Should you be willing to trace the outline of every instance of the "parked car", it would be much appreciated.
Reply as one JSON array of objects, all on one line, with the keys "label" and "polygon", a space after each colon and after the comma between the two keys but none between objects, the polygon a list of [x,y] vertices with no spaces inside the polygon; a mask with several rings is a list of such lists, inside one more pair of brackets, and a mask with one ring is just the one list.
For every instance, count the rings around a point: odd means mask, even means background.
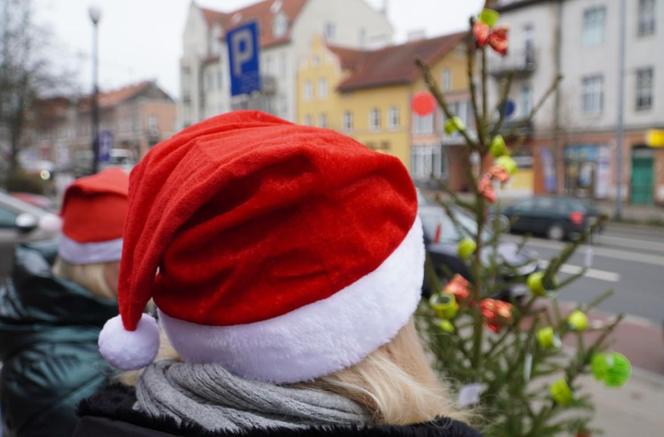
[{"label": "parked car", "polygon": [[505,228],[513,232],[528,233],[535,235],[543,235],[553,240],[571,239],[581,234],[598,221],[605,218],[595,205],[588,200],[566,197],[531,197],[517,202],[501,211]]},{"label": "parked car", "polygon": [[22,243],[52,242],[56,238],[59,232],[60,219],[53,213],[18,199],[4,192],[0,192],[0,277],[4,277],[9,273],[13,262],[15,244]]},{"label": "parked car", "polygon": [[[456,226],[443,207],[429,200],[418,191],[418,212],[423,225],[425,243],[427,252],[432,261],[438,277],[450,280],[455,274],[459,274],[472,281],[472,274],[467,264],[457,254],[458,243],[465,237],[474,235],[477,231],[477,225],[473,217],[456,207],[452,207],[452,211],[459,226]],[[526,277],[539,269],[536,252],[520,247],[515,243],[498,241],[495,251],[490,244],[485,247],[482,258],[485,265],[495,262],[499,269],[499,286],[494,297],[505,300],[519,299],[527,293],[527,288],[524,284]],[[492,232],[485,229],[482,239],[489,243],[493,238]],[[426,281],[423,288],[424,295],[429,295],[431,291]]]}]

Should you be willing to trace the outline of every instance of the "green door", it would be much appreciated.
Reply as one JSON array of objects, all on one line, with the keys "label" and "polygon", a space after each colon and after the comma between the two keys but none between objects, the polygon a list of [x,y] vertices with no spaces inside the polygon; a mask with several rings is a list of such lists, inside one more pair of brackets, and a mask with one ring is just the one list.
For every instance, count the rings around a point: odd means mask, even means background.
[{"label": "green door", "polygon": [[632,160],[631,193],[631,203],[637,205],[649,205],[653,204],[654,174],[653,165],[654,159],[650,150],[637,149],[633,151]]}]

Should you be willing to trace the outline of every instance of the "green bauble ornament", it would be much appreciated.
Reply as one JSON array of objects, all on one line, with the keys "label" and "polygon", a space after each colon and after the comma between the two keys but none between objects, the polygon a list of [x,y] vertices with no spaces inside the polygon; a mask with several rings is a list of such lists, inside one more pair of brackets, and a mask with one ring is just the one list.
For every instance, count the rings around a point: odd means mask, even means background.
[{"label": "green bauble ornament", "polygon": [[547,349],[552,347],[555,345],[556,341],[555,333],[552,327],[546,327],[537,331],[536,336],[539,346],[543,349]]},{"label": "green bauble ornament", "polygon": [[504,138],[500,135],[496,135],[493,139],[490,146],[490,152],[494,158],[498,158],[502,156],[508,155],[508,150]]},{"label": "green bauble ornament", "polygon": [[579,310],[576,310],[570,314],[567,320],[569,325],[573,330],[581,332],[587,329],[588,325],[588,318],[586,314]]},{"label": "green bauble ornament", "polygon": [[444,293],[437,293],[432,295],[429,301],[432,308],[436,313],[439,318],[444,319],[451,319],[455,317],[458,312],[459,306],[454,296],[450,294]]},{"label": "green bauble ornament", "polygon": [[449,333],[453,333],[455,329],[453,324],[448,320],[441,320],[438,325],[442,331]]},{"label": "green bauble ornament", "polygon": [[447,135],[451,135],[463,129],[465,129],[465,125],[461,118],[454,116],[453,118],[449,119],[445,122],[444,129]]},{"label": "green bauble ornament", "polygon": [[514,175],[518,169],[518,166],[515,160],[509,156],[501,156],[495,160],[495,164],[502,167],[506,170],[509,175]]},{"label": "green bauble ornament", "polygon": [[562,406],[567,406],[571,404],[574,399],[573,393],[565,379],[561,378],[562,379],[557,380],[550,385],[550,392],[551,396],[556,403]]},{"label": "green bauble ornament", "polygon": [[472,256],[475,252],[477,248],[477,244],[472,238],[467,237],[458,242],[457,252],[460,258],[466,260]]},{"label": "green bauble ornament", "polygon": [[527,279],[527,284],[530,290],[534,296],[538,296],[540,297],[546,295],[546,290],[543,283],[544,277],[544,272],[536,272],[529,275]]}]

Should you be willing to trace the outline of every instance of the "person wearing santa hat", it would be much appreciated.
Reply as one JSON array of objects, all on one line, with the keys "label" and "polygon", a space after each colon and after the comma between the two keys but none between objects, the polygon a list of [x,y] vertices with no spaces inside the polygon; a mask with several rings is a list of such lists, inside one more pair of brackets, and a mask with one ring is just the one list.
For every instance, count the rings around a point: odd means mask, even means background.
[{"label": "person wearing santa hat", "polygon": [[119,264],[122,248],[122,232],[128,205],[128,175],[120,169],[109,169],[95,175],[78,179],[65,192],[61,211],[62,233],[56,248],[42,246],[19,246],[16,251],[16,260],[11,279],[0,284],[0,359],[2,366],[0,377],[0,397],[4,437],[67,436],[72,434],[77,424],[76,408],[80,400],[93,394],[106,383],[112,370],[97,351],[97,337],[105,321],[117,313],[117,285]]},{"label": "person wearing santa hat", "polygon": [[[167,435],[246,436],[281,435],[295,436],[338,435],[478,436],[464,420],[430,366],[411,320],[420,299],[424,259],[422,226],[418,218],[416,192],[407,170],[397,158],[376,152],[332,130],[298,126],[261,112],[243,111],[217,116],[188,128],[152,149],[132,172],[119,282],[119,315],[107,321],[99,336],[100,353],[115,367],[126,370],[144,368],[135,388],[115,386],[83,402],[76,436]],[[179,358],[154,361],[159,347],[160,327],[144,310],[151,298],[157,306],[159,322]]]}]

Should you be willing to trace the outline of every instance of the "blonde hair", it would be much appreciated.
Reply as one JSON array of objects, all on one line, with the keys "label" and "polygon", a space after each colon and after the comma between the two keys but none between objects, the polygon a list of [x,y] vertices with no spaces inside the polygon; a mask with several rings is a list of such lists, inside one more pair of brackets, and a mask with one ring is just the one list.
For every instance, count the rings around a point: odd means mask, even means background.
[{"label": "blonde hair", "polygon": [[58,257],[55,262],[52,270],[55,276],[77,283],[91,292],[94,296],[111,299],[116,299],[116,294],[108,283],[105,273],[106,263],[82,264],[72,264]]},{"label": "blonde hair", "polygon": [[430,421],[443,416],[464,421],[469,420],[469,415],[459,410],[452,400],[446,384],[440,380],[433,370],[417,333],[414,322],[411,320],[398,334],[393,340],[372,353],[359,363],[349,368],[315,380],[303,385],[336,393],[352,400],[365,407],[371,413],[373,424],[405,425]]},{"label": "blonde hair", "polygon": [[[432,421],[441,416],[467,422],[471,418],[469,413],[461,411],[452,400],[448,387],[436,374],[430,364],[412,319],[402,328],[394,339],[369,355],[358,364],[308,383],[301,383],[296,386],[333,392],[356,402],[368,411],[374,424],[405,425]],[[165,359],[180,360],[178,353],[174,350],[162,328],[160,334],[160,349],[156,361]],[[118,377],[119,382],[128,385],[135,385],[142,370],[121,373]]]}]

